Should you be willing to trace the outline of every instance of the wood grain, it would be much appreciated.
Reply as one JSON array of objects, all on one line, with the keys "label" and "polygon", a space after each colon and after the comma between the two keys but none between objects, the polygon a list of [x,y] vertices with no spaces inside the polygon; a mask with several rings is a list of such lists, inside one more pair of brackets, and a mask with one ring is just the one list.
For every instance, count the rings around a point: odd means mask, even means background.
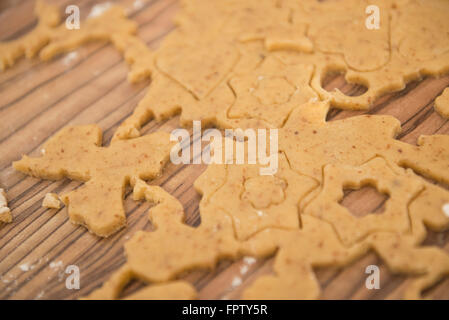
[{"label": "wood grain", "polygon": [[[46,63],[35,60],[23,61],[0,75],[0,185],[6,188],[14,219],[13,223],[0,226],[0,299],[72,299],[85,295],[105,281],[124,262],[123,243],[138,230],[150,230],[151,226],[147,218],[148,204],[133,201],[128,190],[125,205],[128,216],[128,227],[107,239],[100,239],[87,232],[83,227],[75,226],[69,222],[66,209],[48,210],[41,207],[42,198],[49,192],[61,193],[79,187],[79,183],[66,180],[54,182],[35,179],[14,171],[10,164],[23,154],[37,155],[40,145],[53,134],[66,125],[96,123],[104,130],[104,144],[108,144],[116,128],[132,111],[145,92],[149,82],[131,85],[126,81],[127,67],[118,53],[110,46],[103,43],[93,43],[76,50],[78,58],[66,64],[63,56]],[[393,115],[401,121],[403,129],[399,140],[414,144],[420,134],[449,134],[449,122],[433,111],[434,100],[449,84],[449,75],[437,79],[427,79],[409,84],[404,90],[381,97],[367,113]],[[405,277],[391,274],[375,254],[370,254],[341,270],[329,268],[317,270],[317,277],[323,288],[323,299],[375,299],[398,298],[407,281]],[[198,288],[201,299],[238,298],[243,288],[259,276],[271,272],[272,259],[256,261],[243,276],[239,273],[243,261],[222,261],[214,271],[193,271],[182,276]],[[201,223],[198,208],[200,197],[193,189],[193,182],[204,170],[205,166],[176,166],[168,163],[161,177],[151,183],[163,187],[182,202],[186,211],[188,224],[196,226]],[[154,49],[163,37],[173,29],[172,19],[179,6],[175,0],[147,0],[142,8],[134,11],[132,17],[139,23],[139,35]],[[17,2],[10,0],[0,6],[0,40],[12,39],[29,31],[36,23],[32,11],[34,0]],[[343,203],[357,212],[380,208],[385,199],[369,189],[356,192],[349,192]],[[60,262],[65,266],[73,264],[79,266],[81,273],[81,290],[66,290],[64,268],[50,267],[51,262]],[[366,278],[365,267],[371,263],[381,266],[381,290],[366,290],[364,283]],[[346,83],[341,75],[326,78],[326,89],[338,88],[350,95],[360,94],[364,89]],[[425,244],[440,246],[449,252],[449,232],[435,233],[430,232]],[[426,293],[427,298],[449,299],[449,280],[444,280]],[[159,130],[170,131],[175,128],[179,119],[175,118],[161,123],[151,122],[144,127],[143,133]],[[329,121],[364,113],[358,112],[332,110],[328,117]],[[88,12],[96,1],[78,0],[82,14]],[[234,277],[241,277],[244,284],[234,289],[231,284]],[[143,284],[133,283],[126,288],[124,294],[132,292]],[[71,1],[53,1],[63,7]],[[30,267],[26,273],[20,269],[25,265]],[[133,1],[120,1],[126,5],[131,6]]]}]

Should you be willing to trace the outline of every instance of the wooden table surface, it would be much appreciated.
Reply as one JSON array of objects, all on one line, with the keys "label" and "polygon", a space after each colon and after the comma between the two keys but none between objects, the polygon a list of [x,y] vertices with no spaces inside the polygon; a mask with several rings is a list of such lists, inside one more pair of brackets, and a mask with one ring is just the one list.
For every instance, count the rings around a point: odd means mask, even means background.
[{"label": "wooden table surface", "polygon": [[[100,285],[125,262],[123,243],[138,230],[151,230],[146,213],[151,205],[132,201],[128,189],[125,204],[129,226],[105,240],[91,234],[84,228],[70,223],[66,208],[48,210],[41,206],[43,198],[49,192],[62,193],[78,187],[79,183],[67,180],[52,182],[29,177],[15,171],[10,164],[23,154],[37,155],[41,144],[65,125],[96,123],[104,130],[104,144],[108,144],[115,129],[133,110],[146,91],[149,82],[130,85],[126,79],[128,69],[119,53],[112,46],[102,43],[93,43],[76,50],[76,54],[64,55],[46,63],[36,60],[21,61],[15,66],[0,74],[0,186],[6,189],[14,221],[0,226],[0,299],[73,299],[87,294]],[[449,76],[410,83],[403,91],[387,95],[378,100],[368,113],[393,115],[402,122],[403,131],[398,138],[413,145],[420,134],[449,134],[449,122],[438,115],[433,108],[434,100],[449,84]],[[405,277],[391,274],[375,253],[368,255],[342,270],[329,268],[317,270],[317,276],[322,286],[324,299],[375,299],[398,298],[407,281]],[[243,288],[259,276],[271,272],[272,259],[259,260],[241,275],[242,261],[222,261],[214,271],[195,271],[181,276],[196,285],[201,299],[238,298]],[[160,178],[151,182],[162,187],[181,201],[185,208],[188,224],[196,226],[200,224],[198,206],[200,197],[193,188],[193,182],[206,168],[202,165],[175,166],[169,162]],[[156,48],[161,39],[173,29],[172,19],[178,8],[177,0],[145,0],[142,9],[132,11],[132,18],[139,23],[139,34],[151,48]],[[34,0],[19,1],[5,0],[0,4],[0,40],[9,40],[24,34],[33,28],[36,22],[33,12]],[[357,214],[378,208],[385,200],[368,187],[345,196],[343,203]],[[65,285],[65,267],[69,265],[77,265],[81,272],[81,290],[68,290]],[[381,290],[368,290],[365,286],[365,267],[372,264],[379,265]],[[343,77],[338,75],[326,78],[326,89],[338,88],[349,95],[359,94],[361,89],[345,83]],[[426,292],[426,297],[437,299],[449,299],[449,278]],[[449,232],[430,233],[425,243],[443,247],[449,254]],[[151,122],[144,127],[144,133],[160,130],[170,131],[177,127],[178,117],[161,123]],[[83,18],[97,1],[87,0],[72,1],[61,0],[55,2],[62,7],[75,3],[80,7]],[[339,119],[364,113],[332,110],[327,120]],[[126,288],[125,294],[133,291],[143,285],[137,282]],[[244,281],[237,287],[231,285],[236,276]],[[118,2],[132,8],[134,2],[130,0]]]}]

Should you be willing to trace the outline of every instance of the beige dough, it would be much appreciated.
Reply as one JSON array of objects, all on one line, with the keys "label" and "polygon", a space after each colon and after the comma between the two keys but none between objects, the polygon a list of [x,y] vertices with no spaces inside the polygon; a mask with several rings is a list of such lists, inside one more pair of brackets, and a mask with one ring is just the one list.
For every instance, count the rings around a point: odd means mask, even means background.
[{"label": "beige dough", "polygon": [[8,223],[12,222],[12,217],[10,209],[8,206],[7,198],[4,189],[0,188],[0,222],[4,223]]},{"label": "beige dough", "polygon": [[[120,125],[110,146],[102,147],[101,129],[93,125],[64,128],[44,145],[45,153],[41,158],[25,158],[13,164],[16,169],[37,177],[56,180],[64,177],[85,182],[82,187],[62,196],[72,222],[85,225],[98,236],[108,236],[127,224],[122,202],[125,186],[132,185],[135,200],[144,199],[155,204],[148,217],[156,229],[152,232],[138,231],[125,245],[127,261],[103,286],[92,293],[88,298],[120,298],[123,287],[134,278],[149,285],[126,299],[189,299],[197,296],[194,287],[185,281],[173,281],[183,272],[198,269],[213,269],[220,259],[237,259],[242,256],[266,257],[275,254],[274,274],[260,277],[243,292],[242,298],[274,298],[297,299],[319,298],[320,290],[313,268],[326,266],[343,267],[370,251],[376,252],[392,271],[415,276],[404,292],[404,298],[420,298],[424,290],[449,273],[449,256],[437,247],[421,246],[428,229],[439,231],[449,228],[449,219],[441,209],[449,202],[449,191],[423,180],[418,174],[444,184],[449,184],[449,135],[420,136],[416,146],[395,140],[401,129],[399,121],[391,116],[366,115],[328,122],[326,116],[331,106],[347,109],[366,109],[382,94],[403,89],[407,82],[429,75],[436,76],[449,71],[448,0],[385,0],[376,2],[381,11],[380,30],[368,30],[365,26],[367,1],[263,0],[191,0],[183,2],[183,9],[177,18],[178,28],[167,37],[154,53],[136,36],[136,24],[126,17],[122,8],[113,6],[101,16],[86,20],[84,29],[72,32],[60,25],[54,8],[38,2],[37,11],[41,22],[29,35],[9,43],[0,43],[2,68],[10,66],[24,54],[31,56],[40,50],[40,58],[45,60],[93,40],[107,40],[123,53],[131,68],[128,79],[132,82],[152,77],[148,91],[129,118]],[[162,120],[181,112],[180,125],[191,126],[193,120],[201,120],[203,125],[225,128],[279,128],[279,171],[271,176],[260,176],[257,165],[210,165],[194,185],[203,196],[200,205],[201,225],[196,228],[185,225],[182,204],[162,189],[144,182],[160,174],[172,147],[167,133],[158,132],[140,137],[140,127],[151,119]],[[390,196],[383,214],[355,218],[339,204],[344,187],[357,188],[369,184]],[[339,91],[328,92],[322,88],[322,81],[328,72],[344,72],[347,82],[365,85],[368,91],[359,96],[350,98]],[[436,102],[436,110],[445,115],[446,90]]]},{"label": "beige dough", "polygon": [[51,193],[47,193],[44,198],[42,205],[44,207],[54,209],[59,209],[61,205],[57,194]]},{"label": "beige dough", "polygon": [[449,88],[446,88],[440,96],[435,99],[435,110],[443,117],[449,119]]},{"label": "beige dough", "polygon": [[[16,43],[38,43],[30,52],[35,53],[41,49],[40,56],[44,61],[57,54],[71,50],[89,41],[96,40],[110,41],[118,50],[122,51],[131,68],[128,78],[131,83],[153,77],[147,94],[137,106],[134,112],[121,126],[115,135],[115,139],[137,138],[141,126],[151,119],[162,120],[181,112],[181,126],[191,126],[192,119],[203,121],[205,126],[213,125],[224,128],[235,127],[280,127],[294,103],[304,103],[312,95],[331,102],[332,106],[345,109],[368,109],[377,98],[386,93],[403,89],[407,82],[426,76],[436,76],[449,72],[449,20],[447,16],[449,2],[442,0],[384,0],[375,2],[379,9],[379,29],[367,29],[366,22],[368,15],[364,10],[373,3],[367,0],[323,1],[270,0],[222,1],[191,0],[182,2],[182,9],[176,19],[178,28],[166,37],[158,50],[150,51],[142,40],[135,36],[137,25],[127,18],[122,8],[113,6],[100,16],[83,21],[84,27],[78,30],[67,30],[64,25],[56,26],[58,20],[56,8],[38,2],[36,9],[42,21],[35,30],[23,38],[0,45],[4,47],[2,63],[5,68],[21,56],[24,49]],[[251,95],[234,92],[240,83],[259,73],[268,72],[269,77],[259,85],[264,88],[264,96],[278,97],[274,104],[268,106],[261,101],[259,108],[252,106],[242,111],[242,102],[248,102]],[[329,92],[322,88],[322,81],[329,72],[343,72],[347,82],[365,86],[368,90],[360,96],[348,96],[337,90]],[[271,72],[276,65],[279,73]]]},{"label": "beige dough", "polygon": [[130,184],[134,185],[136,179],[153,179],[159,175],[165,164],[169,159],[170,149],[175,144],[170,142],[168,133],[159,132],[131,140],[114,142],[108,147],[101,147],[102,141],[101,129],[94,125],[65,127],[43,145],[46,154],[38,158],[32,158],[25,156],[19,161],[13,163],[14,168],[27,174],[45,179],[59,180],[65,177],[84,182],[82,187],[61,196],[62,200],[68,208],[69,217],[73,223],[85,225],[92,232],[105,238],[126,225],[126,218],[122,203],[125,187]]}]

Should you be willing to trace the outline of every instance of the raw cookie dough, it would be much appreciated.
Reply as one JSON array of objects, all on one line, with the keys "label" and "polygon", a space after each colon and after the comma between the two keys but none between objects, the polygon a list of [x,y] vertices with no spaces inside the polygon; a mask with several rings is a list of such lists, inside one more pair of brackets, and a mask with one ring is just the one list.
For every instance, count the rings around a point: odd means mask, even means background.
[{"label": "raw cookie dough", "polygon": [[4,223],[8,223],[12,222],[12,217],[10,209],[8,206],[6,194],[7,193],[3,190],[5,189],[0,188],[0,222]]},{"label": "raw cookie dough", "polygon": [[[385,231],[403,233],[410,229],[408,210],[409,203],[421,192],[424,187],[423,183],[415,177],[411,170],[398,173],[391,170],[382,158],[376,158],[358,167],[328,165],[323,168],[323,182],[320,192],[311,204],[306,207],[304,213],[326,221],[333,225],[342,243],[346,246],[353,245],[363,239],[369,234],[378,231]],[[390,198],[387,202],[385,210],[382,214],[371,214],[361,217],[356,217],[350,213],[348,209],[338,203],[343,199],[343,188],[349,188],[358,189],[367,185],[374,186],[379,192],[388,194]]]},{"label": "raw cookie dough", "polygon": [[[138,231],[125,245],[127,261],[103,286],[92,293],[88,298],[95,299],[114,298],[118,297],[121,290],[130,280],[136,278],[147,283],[153,283],[167,281],[183,271],[198,268],[212,269],[220,258],[235,258],[238,250],[238,241],[235,239],[231,220],[227,215],[205,216],[197,229],[183,224],[184,214],[182,205],[173,197],[157,186],[149,186],[144,182],[138,180],[134,187],[134,200],[145,199],[156,204],[150,211],[150,220],[157,229],[153,232]],[[160,294],[168,299],[171,299],[171,293],[162,287]],[[211,191],[216,185],[212,183],[206,188]],[[191,298],[192,294],[188,290],[185,299]]]},{"label": "raw cookie dough", "polygon": [[[195,288],[187,282],[183,281],[175,281],[166,283],[149,285],[123,298],[126,300],[188,300],[195,299],[197,295]],[[125,285],[129,283],[133,278],[137,278],[133,273],[131,268],[126,264],[115,272],[113,276],[108,281],[104,283],[102,287],[94,291],[87,297],[83,300],[109,300],[121,298],[121,292]]]},{"label": "raw cookie dough", "polygon": [[[244,241],[239,241],[233,237],[233,226],[229,219],[230,214],[216,205],[220,201],[242,203],[240,192],[229,193],[219,193],[229,179],[225,165],[211,165],[194,184],[203,197],[200,203],[201,225],[196,229],[183,224],[183,210],[179,202],[157,186],[150,186],[141,181],[137,181],[134,188],[134,199],[144,199],[159,204],[150,210],[150,218],[157,230],[150,232],[139,232],[124,245],[128,261],[103,286],[87,297],[91,299],[117,298],[125,285],[132,279],[138,279],[148,283],[160,283],[170,285],[170,281],[186,270],[214,267],[218,259],[244,256],[266,257],[276,253],[274,275],[260,277],[245,290],[242,297],[246,299],[319,299],[320,287],[314,275],[314,268],[327,266],[342,267],[361,257],[371,250],[375,251],[392,271],[417,276],[406,288],[403,297],[413,299],[420,298],[421,292],[449,272],[449,256],[437,247],[420,247],[419,243],[425,238],[424,223],[434,231],[449,227],[449,219],[441,213],[441,202],[449,201],[449,192],[427,182],[403,169],[395,167],[379,157],[359,167],[341,167],[343,176],[346,171],[367,175],[388,170],[386,181],[392,182],[392,201],[401,201],[403,187],[394,183],[396,174],[401,184],[410,182],[415,186],[425,185],[418,197],[409,201],[411,225],[404,229],[399,221],[394,221],[388,216],[380,218],[398,225],[397,232],[386,232],[381,229],[391,229],[390,223],[378,224],[377,230],[370,230],[364,239],[350,246],[344,246],[331,224],[307,213],[308,208],[316,207],[315,201],[322,202],[318,196],[306,203],[306,213],[301,216],[301,227],[291,228],[266,228]],[[267,199],[282,201],[275,193],[266,194]],[[161,296],[170,298],[173,294],[161,287]],[[249,217],[253,214],[249,211],[242,214],[241,218]],[[246,167],[239,165],[229,165],[229,167]],[[250,197],[244,201],[252,202]],[[287,175],[296,175],[290,171]],[[273,190],[269,186],[265,191]],[[262,198],[261,205],[266,205]],[[348,229],[341,229],[344,234]]]},{"label": "raw cookie dough", "polygon": [[39,18],[39,23],[35,29],[25,36],[13,41],[0,43],[0,71],[11,65],[25,54],[26,58],[32,58],[40,51],[39,56],[42,60],[47,61],[59,54],[73,50],[90,41],[109,41],[124,55],[125,61],[129,64],[131,69],[128,75],[128,80],[132,83],[148,78],[152,72],[152,64],[153,54],[142,40],[133,35],[137,32],[137,24],[126,18],[125,9],[118,6],[111,6],[98,16],[91,17],[81,22],[82,28],[70,30],[63,23],[59,25],[60,19],[59,10],[56,6],[46,5],[44,1],[38,0],[36,4],[36,14]]},{"label": "raw cookie dough", "polygon": [[152,179],[158,176],[165,164],[169,159],[170,150],[174,144],[169,139],[170,134],[163,132],[157,132],[135,139],[123,141],[115,141],[108,147],[102,147],[102,134],[100,128],[94,125],[86,125],[84,126],[70,126],[63,129],[45,143],[43,147],[46,151],[44,155],[38,158],[32,158],[25,156],[19,161],[12,163],[15,169],[30,175],[45,179],[58,180],[66,177],[70,179],[85,182],[82,187],[61,196],[62,200],[68,208],[69,217],[73,223],[85,225],[92,232],[105,238],[127,224],[122,202],[125,188],[129,184],[134,185],[136,179]]},{"label": "raw cookie dough", "polygon": [[446,88],[440,96],[435,99],[435,110],[443,117],[449,119],[449,88]]},{"label": "raw cookie dough", "polygon": [[[301,70],[300,74],[307,75],[307,65],[314,68],[310,85],[319,95],[319,99],[329,99],[333,106],[348,109],[366,109],[380,96],[388,92],[402,90],[407,82],[429,75],[439,75],[449,70],[449,44],[443,33],[435,30],[449,30],[448,20],[443,14],[449,10],[449,2],[440,0],[424,1],[382,1],[377,4],[381,13],[379,30],[366,29],[365,22],[367,16],[364,10],[371,2],[358,0],[321,2],[315,1],[264,1],[260,4],[253,1],[230,2],[226,5],[198,0],[185,3],[178,19],[179,29],[172,33],[157,52],[157,61],[163,61],[177,47],[189,37],[194,40],[194,45],[175,62],[170,65],[173,70],[187,70],[191,65],[190,56],[196,53],[201,56],[204,49],[213,52],[217,37],[224,43],[231,39],[245,44],[256,43],[262,40],[266,50],[253,55],[253,60],[263,55],[263,60],[272,60],[275,56],[284,63],[273,76],[283,77],[283,70]],[[208,88],[214,81],[204,83],[202,90],[209,93],[210,102],[206,104],[196,100],[192,87],[199,79],[188,82],[185,77],[181,82],[174,72],[161,67],[167,77],[157,76],[151,85],[148,94],[138,105],[133,115],[122,124],[116,134],[116,138],[137,137],[141,125],[153,118],[160,120],[181,112],[181,124],[190,126],[189,119],[205,119],[206,125],[216,125],[223,128],[238,127],[269,127],[274,125],[279,127],[285,117],[283,110],[277,114],[259,102],[257,111],[251,105],[242,110],[235,103],[242,99],[232,86],[232,80],[228,80],[228,87],[220,85],[212,93]],[[346,81],[367,86],[367,91],[359,96],[348,96],[337,90],[330,93],[322,88],[322,81],[329,72],[344,72]],[[266,95],[285,95],[284,86],[278,78],[275,84],[265,87]],[[237,63],[229,73],[228,79],[232,79],[234,74],[247,75],[239,69],[241,64]],[[306,101],[311,89],[296,92],[300,101]],[[422,46],[413,45],[407,32],[410,28]],[[273,15],[257,19],[260,10]],[[285,30],[293,29],[297,32],[279,32],[279,28]],[[425,27],[425,32],[419,33],[420,25]],[[247,70],[248,77],[257,70]],[[213,41],[196,41],[202,37]],[[413,23],[418,18],[422,24]],[[337,22],[329,24],[329,19]],[[195,92],[201,89],[196,85]],[[169,89],[162,92],[160,88]]]},{"label": "raw cookie dough", "polygon": [[74,49],[88,42],[97,40],[104,41],[111,41],[114,36],[131,36],[137,32],[137,24],[126,18],[125,10],[118,6],[112,6],[99,16],[94,17],[81,21],[82,27],[79,29],[68,30],[63,24],[53,30],[49,44],[42,49],[40,53],[40,58],[45,61],[50,59],[57,55]]},{"label": "raw cookie dough", "polygon": [[0,42],[0,71],[12,66],[19,59],[24,56],[31,58],[35,56],[39,51],[43,47],[49,42],[53,29],[60,23],[60,17],[59,10],[56,6],[47,5],[43,0],[36,0],[35,13],[38,19],[38,24],[30,33],[18,39],[6,42]]},{"label": "raw cookie dough", "polygon": [[43,207],[55,209],[59,209],[61,205],[60,201],[57,194],[53,193],[47,193],[44,198],[42,205]]},{"label": "raw cookie dough", "polygon": [[[375,3],[379,10],[379,29],[366,28],[367,15],[366,8],[373,3],[367,0],[324,1],[266,0],[227,1],[191,0],[182,2],[182,9],[176,19],[178,28],[167,36],[155,53],[148,49],[143,41],[133,35],[136,31],[136,24],[126,18],[122,8],[113,6],[100,16],[83,21],[84,27],[79,30],[67,30],[63,25],[51,28],[51,34],[43,43],[50,42],[40,53],[41,58],[48,59],[58,53],[65,52],[92,40],[108,40],[122,52],[131,67],[128,79],[133,82],[152,77],[149,91],[129,118],[121,125],[114,139],[124,139],[139,136],[140,127],[152,118],[161,120],[181,113],[181,126],[191,126],[192,119],[204,121],[204,126],[214,125],[225,128],[236,127],[279,127],[286,118],[291,104],[306,101],[311,94],[318,95],[321,100],[329,99],[333,106],[346,109],[366,109],[380,96],[386,93],[403,89],[407,82],[431,75],[436,76],[449,72],[449,20],[446,16],[449,9],[449,3],[444,0],[382,0]],[[251,97],[235,93],[231,78],[240,75],[243,80],[266,67],[259,65],[265,61],[270,65],[279,58],[278,69],[270,73],[271,79],[260,84],[266,91],[265,96],[279,96],[279,102],[269,106],[260,101],[261,108],[242,110],[238,102]],[[322,81],[329,72],[343,72],[347,82],[365,86],[368,90],[360,96],[348,96],[337,90],[329,92],[322,88]],[[297,85],[294,81],[286,85],[283,76],[288,83],[292,79],[301,79],[298,92],[290,93]],[[274,113],[275,104],[279,106],[279,114]]]},{"label": "raw cookie dough", "polygon": [[[259,175],[259,165],[226,165],[226,180],[221,186],[209,199],[210,207],[216,210],[225,212],[232,218],[237,240],[243,241],[264,229],[269,228],[298,229],[300,225],[300,220],[298,214],[298,201],[318,185],[316,181],[306,176],[298,174],[291,170],[284,155],[280,153],[278,169],[276,175]],[[218,170],[212,166],[206,171]],[[235,194],[240,196],[236,199]]]},{"label": "raw cookie dough", "polygon": [[386,232],[378,232],[371,235],[365,240],[351,247],[345,247],[340,244],[331,226],[321,220],[308,216],[303,216],[304,227],[296,232],[277,229],[267,229],[245,243],[243,251],[245,254],[262,255],[270,255],[279,247],[275,260],[274,267],[275,275],[263,276],[255,280],[243,293],[242,298],[247,299],[318,299],[320,294],[320,287],[312,268],[332,266],[337,267],[342,267],[361,257],[369,250],[374,250],[393,272],[415,276],[411,282],[405,289],[403,297],[409,299],[420,299],[422,291],[434,284],[449,272],[449,256],[442,250],[436,247],[427,246],[421,247],[416,246],[412,236]]},{"label": "raw cookie dough", "polygon": [[229,80],[229,85],[235,96],[235,100],[228,112],[228,117],[234,119],[258,119],[267,123],[267,127],[280,128],[292,110],[298,106],[317,96],[309,85],[313,71],[313,67],[309,65],[304,65],[286,66],[278,60],[268,56],[260,66],[253,71],[244,75],[234,77]]},{"label": "raw cookie dough", "polygon": [[396,140],[395,136],[401,132],[400,122],[392,116],[374,115],[363,115],[329,122],[325,121],[330,105],[328,101],[326,102],[309,102],[295,109],[291,114],[283,128],[279,129],[279,149],[284,152],[293,170],[322,181],[322,169],[328,164],[351,165],[360,165],[378,156],[382,157],[402,167],[410,168],[419,173],[442,183],[449,184],[449,169],[447,165],[447,160],[449,156],[449,135],[419,136],[416,146]]},{"label": "raw cookie dough", "polygon": [[[403,89],[408,82],[429,75],[439,75],[449,71],[449,41],[447,35],[449,24],[447,17],[449,2],[442,0],[378,1],[374,4],[379,8],[380,18],[379,29],[370,30],[364,26],[368,16],[364,11],[372,2],[358,0],[317,2],[313,0],[297,2],[293,0],[285,2],[287,6],[291,6],[294,10],[293,20],[308,21],[308,35],[315,44],[316,49],[313,54],[306,54],[302,52],[280,51],[273,53],[288,65],[308,62],[314,64],[316,69],[311,85],[320,95],[322,99],[330,99],[334,106],[346,109],[366,109],[380,96],[386,93]],[[347,96],[338,90],[329,92],[322,88],[322,81],[329,72],[343,72],[348,83],[361,84],[368,90],[360,96]]]},{"label": "raw cookie dough", "polygon": [[[151,87],[132,115],[119,128],[110,147],[102,148],[100,130],[93,126],[71,127],[64,129],[47,143],[45,156],[38,158],[25,158],[15,164],[16,169],[44,178],[59,179],[65,176],[86,182],[83,187],[63,196],[73,222],[86,224],[97,235],[106,236],[125,224],[122,202],[124,186],[133,185],[135,199],[144,199],[159,204],[150,210],[150,219],[156,228],[154,232],[138,232],[125,246],[128,262],[90,298],[118,298],[124,285],[134,278],[151,284],[128,298],[190,298],[195,296],[195,289],[187,282],[169,282],[182,272],[198,268],[213,268],[219,259],[235,259],[245,254],[260,257],[276,254],[274,275],[260,277],[242,295],[246,298],[318,298],[320,290],[312,268],[322,266],[344,266],[372,249],[384,260],[392,271],[416,275],[404,294],[406,298],[419,298],[422,291],[449,273],[448,255],[436,247],[420,247],[428,228],[439,231],[449,228],[449,219],[440,209],[449,201],[449,192],[413,174],[411,170],[445,184],[449,184],[449,136],[421,136],[416,147],[394,139],[400,130],[400,123],[392,117],[367,115],[329,122],[324,121],[331,103],[340,108],[365,109],[381,94],[402,89],[406,82],[428,75],[438,75],[449,70],[449,40],[441,30],[449,30],[447,18],[448,2],[440,0],[381,1],[381,29],[376,31],[362,30],[364,2],[349,0],[341,7],[332,2],[272,0],[227,1],[185,0],[183,11],[177,18],[179,28],[170,34],[156,52],[151,52],[135,35],[135,23],[126,19],[121,9],[113,7],[101,16],[87,21],[92,26],[82,32],[70,34],[58,26],[49,38],[50,44],[41,51],[42,59],[72,49],[90,40],[109,40],[120,50],[131,65],[130,82],[152,76]],[[151,179],[159,173],[168,157],[170,147],[167,134],[158,133],[130,140],[119,140],[140,136],[140,127],[153,117],[159,120],[181,113],[181,124],[189,126],[192,120],[202,120],[204,124],[225,127],[279,127],[280,169],[276,175],[269,177],[258,176],[255,167],[236,165],[211,165],[194,185],[203,196],[200,206],[201,226],[195,228],[185,225],[183,209],[179,202],[158,187],[148,186],[142,179]],[[359,220],[338,209],[339,192],[346,182],[357,188],[369,182],[390,194],[389,206],[384,214]],[[322,88],[322,79],[331,71],[346,72],[346,81],[365,85],[368,91],[357,97],[349,97],[338,91],[328,92]],[[370,35],[370,42],[356,37],[341,37],[344,32],[347,28],[352,35]],[[332,18],[334,28],[327,27],[326,18]]]},{"label": "raw cookie dough", "polygon": [[[328,266],[343,267],[370,251],[375,251],[393,272],[417,275],[404,292],[404,298],[419,299],[423,291],[449,272],[449,256],[438,247],[420,246],[426,235],[426,227],[438,232],[449,227],[449,218],[440,210],[449,200],[449,192],[420,178],[410,170],[399,167],[394,156],[386,160],[377,155],[365,161],[360,156],[365,154],[363,148],[357,149],[352,154],[362,162],[357,166],[347,165],[344,156],[340,162],[331,160],[339,157],[330,152],[329,158],[323,157],[325,164],[315,163],[325,175],[315,181],[293,171],[281,153],[278,173],[273,176],[259,176],[257,165],[213,164],[195,181],[195,188],[203,195],[200,203],[201,225],[196,229],[183,224],[183,210],[179,202],[160,188],[137,181],[134,187],[134,198],[147,200],[159,204],[150,210],[150,219],[156,228],[154,232],[139,232],[124,245],[128,261],[104,286],[93,293],[90,298],[118,297],[121,289],[133,277],[148,283],[167,283],[185,271],[200,268],[212,269],[219,259],[228,258],[235,259],[244,255],[263,257],[275,254],[274,275],[260,277],[244,291],[242,297],[246,299],[319,299],[320,287],[314,275],[314,268]],[[352,217],[338,204],[343,186],[357,188],[369,182],[390,195],[385,213],[378,215],[368,215],[363,219]],[[388,116],[368,116],[363,131],[338,130],[341,140],[333,140],[342,147],[356,139],[366,144],[365,149],[375,148],[374,139],[364,140],[372,136],[368,128],[380,133],[382,143],[394,143],[382,136],[382,127],[389,127]],[[309,103],[305,108],[299,107],[291,125],[301,129],[303,121],[309,124],[323,122],[328,108],[328,103]],[[426,153],[433,156],[435,162],[444,162],[446,145],[429,143]],[[311,144],[320,145],[322,140],[311,137]],[[308,134],[304,131],[292,132],[295,137]],[[417,162],[429,160],[418,156]],[[123,277],[125,273],[133,276]],[[406,144],[399,143],[405,149]]]}]

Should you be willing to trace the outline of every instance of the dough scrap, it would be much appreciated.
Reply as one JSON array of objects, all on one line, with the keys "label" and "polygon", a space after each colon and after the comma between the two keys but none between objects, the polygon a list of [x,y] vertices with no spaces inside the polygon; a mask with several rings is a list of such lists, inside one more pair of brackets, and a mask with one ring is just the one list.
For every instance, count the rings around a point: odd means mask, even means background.
[{"label": "dough scrap", "polygon": [[65,177],[70,179],[85,182],[82,187],[61,196],[62,200],[68,208],[69,217],[73,223],[85,225],[92,232],[105,238],[127,224],[122,202],[126,185],[134,185],[136,179],[153,179],[159,175],[165,164],[169,159],[170,150],[174,143],[170,142],[168,133],[158,132],[135,139],[124,141],[115,141],[108,147],[102,147],[102,134],[100,128],[95,125],[85,125],[83,126],[70,126],[63,129],[47,141],[43,147],[46,151],[44,155],[38,158],[32,158],[25,156],[19,161],[12,163],[15,169],[24,173],[44,179],[59,180]]},{"label": "dough scrap", "polygon": [[435,99],[435,110],[443,117],[447,119],[449,119],[449,88],[446,88],[440,96]]},{"label": "dough scrap", "polygon": [[6,193],[4,189],[0,188],[0,222],[4,223],[8,223],[12,222],[12,217],[10,209],[8,206],[7,198]]},{"label": "dough scrap", "polygon": [[61,205],[60,201],[57,194],[53,193],[47,193],[44,198],[42,205],[44,207],[54,209],[59,209]]},{"label": "dough scrap", "polygon": [[9,67],[13,66],[16,61],[22,57],[31,58],[35,56],[50,40],[52,31],[59,23],[61,18],[57,7],[46,4],[43,0],[36,0],[35,13],[38,19],[38,23],[32,31],[26,35],[18,39],[6,42],[0,42],[0,71],[2,71]]}]

